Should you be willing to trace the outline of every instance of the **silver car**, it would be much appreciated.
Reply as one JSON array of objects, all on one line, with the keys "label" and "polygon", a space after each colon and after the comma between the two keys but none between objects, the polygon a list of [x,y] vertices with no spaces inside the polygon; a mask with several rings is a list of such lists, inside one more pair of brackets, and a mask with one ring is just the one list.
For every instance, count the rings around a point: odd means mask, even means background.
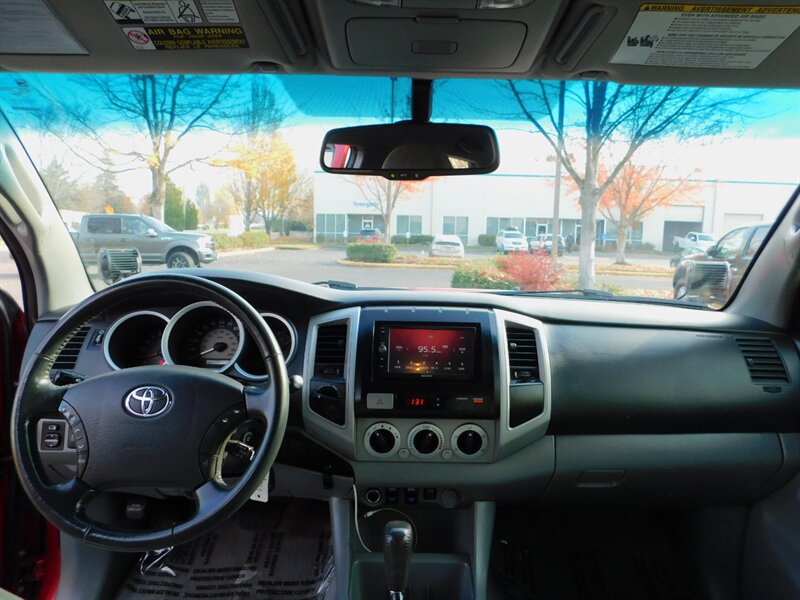
[{"label": "silver car", "polygon": [[459,236],[455,235],[438,235],[433,239],[429,253],[431,257],[449,257],[464,258],[465,252],[463,244]]}]

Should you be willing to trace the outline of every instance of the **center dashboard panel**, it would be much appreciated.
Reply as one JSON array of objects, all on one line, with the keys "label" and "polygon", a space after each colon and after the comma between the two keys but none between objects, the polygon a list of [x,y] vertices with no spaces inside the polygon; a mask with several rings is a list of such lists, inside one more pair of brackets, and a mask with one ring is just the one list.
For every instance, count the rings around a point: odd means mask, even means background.
[{"label": "center dashboard panel", "polygon": [[454,307],[398,307],[351,308],[321,315],[311,320],[307,347],[304,399],[304,423],[313,435],[347,457],[360,461],[447,463],[458,462],[488,463],[544,434],[549,414],[549,381],[545,340],[540,322],[500,310]]}]

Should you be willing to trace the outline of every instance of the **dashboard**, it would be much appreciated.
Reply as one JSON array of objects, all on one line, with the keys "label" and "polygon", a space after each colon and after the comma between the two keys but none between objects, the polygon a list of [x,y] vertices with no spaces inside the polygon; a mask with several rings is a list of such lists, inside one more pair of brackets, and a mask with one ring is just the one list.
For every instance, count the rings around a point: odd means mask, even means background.
[{"label": "dashboard", "polygon": [[[201,274],[229,287],[249,301],[269,323],[282,350],[293,385],[286,448],[273,471],[279,489],[291,494],[322,486],[327,494],[345,494],[354,482],[367,505],[427,501],[452,506],[479,499],[520,502],[566,502],[672,504],[749,502],[774,490],[800,469],[800,351],[792,336],[728,314],[688,308],[607,301],[506,296],[480,292],[330,289],[272,276],[204,269]],[[200,367],[228,375],[247,385],[269,385],[263,362],[237,320],[218,305],[173,298],[167,290],[157,298],[134,297],[111,313],[98,315],[76,333],[57,359],[55,368],[88,377],[140,365],[176,364]],[[58,315],[49,315],[35,326],[29,347],[53,324]],[[769,371],[759,370],[763,360],[769,361]],[[397,490],[415,490],[407,498]]]}]

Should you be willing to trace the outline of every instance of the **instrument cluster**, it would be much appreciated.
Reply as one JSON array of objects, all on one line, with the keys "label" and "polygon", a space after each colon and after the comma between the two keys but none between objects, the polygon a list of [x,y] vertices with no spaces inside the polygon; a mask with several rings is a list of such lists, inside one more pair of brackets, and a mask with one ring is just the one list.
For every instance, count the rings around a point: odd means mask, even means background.
[{"label": "instrument cluster", "polygon": [[[170,318],[161,312],[146,310],[129,313],[117,319],[110,327],[105,337],[103,348],[106,360],[113,369],[118,370],[131,367],[164,364],[193,366],[212,370],[246,380],[262,381],[268,378],[264,361],[251,338],[244,330],[238,319],[221,307],[212,302],[197,302],[181,309]],[[291,321],[276,313],[264,312],[262,316],[273,332],[287,363],[293,358],[297,347],[297,332]]]}]

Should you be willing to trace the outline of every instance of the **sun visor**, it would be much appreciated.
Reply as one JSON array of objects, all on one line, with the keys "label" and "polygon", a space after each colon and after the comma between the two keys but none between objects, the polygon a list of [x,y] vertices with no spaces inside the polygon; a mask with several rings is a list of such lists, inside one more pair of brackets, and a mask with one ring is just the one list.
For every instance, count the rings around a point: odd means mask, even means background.
[{"label": "sun visor", "polygon": [[[391,68],[400,65],[411,68],[459,70],[507,68],[513,64],[519,54],[526,37],[527,26],[521,22],[438,18],[420,18],[413,19],[387,18],[362,18],[350,20],[347,24],[347,43],[353,62],[363,66]],[[486,38],[494,40],[493,44],[486,44]]]}]

